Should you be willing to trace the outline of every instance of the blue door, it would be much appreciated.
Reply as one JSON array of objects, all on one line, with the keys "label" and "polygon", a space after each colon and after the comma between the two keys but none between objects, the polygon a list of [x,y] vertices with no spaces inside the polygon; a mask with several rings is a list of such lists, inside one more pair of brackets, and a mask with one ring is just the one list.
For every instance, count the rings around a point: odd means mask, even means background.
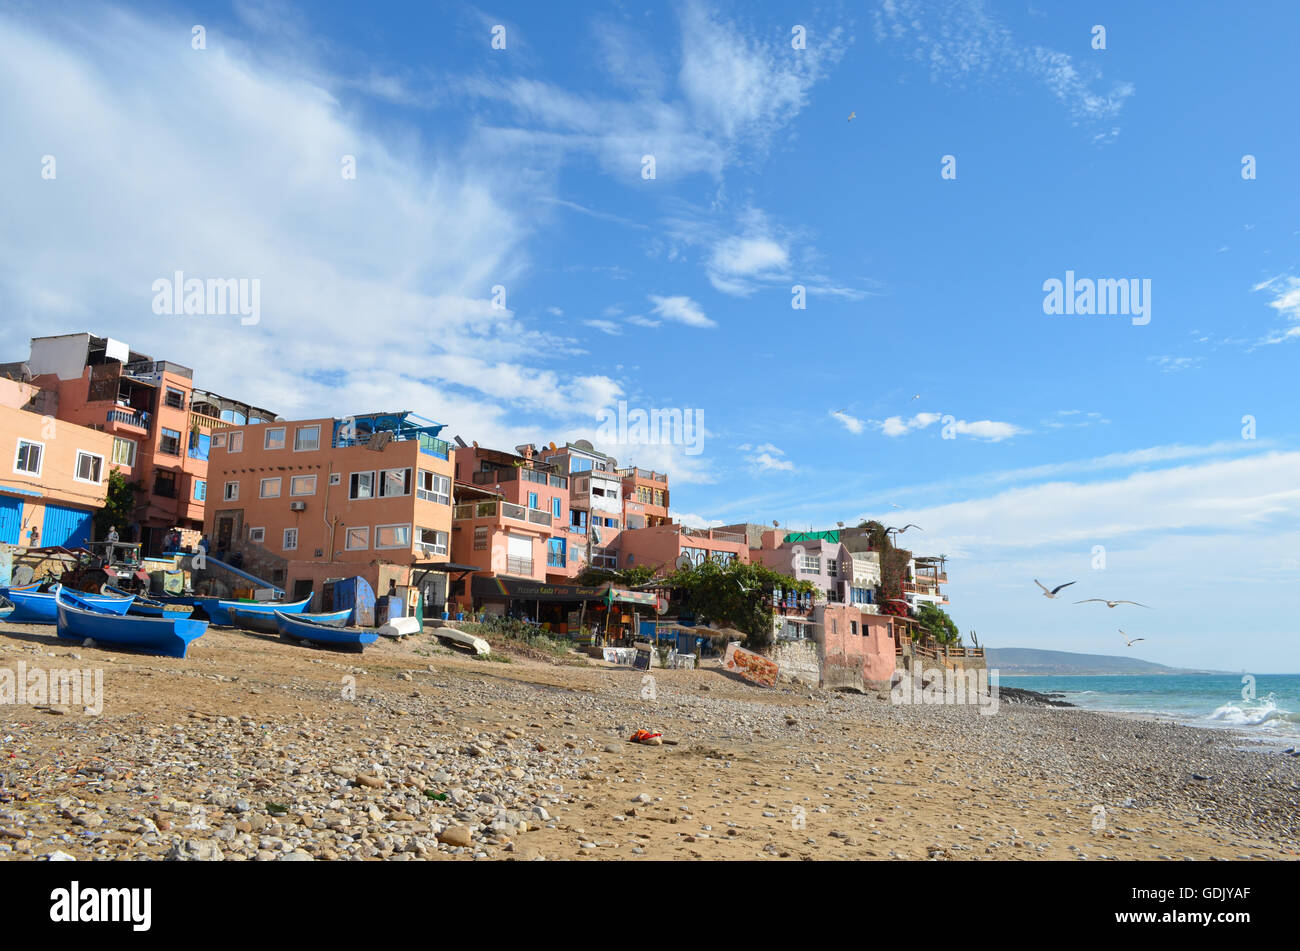
[{"label": "blue door", "polygon": [[15,545],[19,544],[20,538],[22,506],[22,499],[5,496],[0,496],[0,543]]},{"label": "blue door", "polygon": [[50,504],[47,504],[40,534],[40,543],[42,547],[59,545],[71,548],[87,544],[90,539],[92,516],[89,511]]}]

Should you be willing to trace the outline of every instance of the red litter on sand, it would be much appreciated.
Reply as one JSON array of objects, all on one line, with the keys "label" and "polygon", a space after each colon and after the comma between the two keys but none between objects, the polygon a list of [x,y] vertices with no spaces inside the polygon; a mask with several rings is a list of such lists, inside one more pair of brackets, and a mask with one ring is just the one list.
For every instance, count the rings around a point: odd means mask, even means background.
[{"label": "red litter on sand", "polygon": [[656,732],[651,732],[643,729],[639,729],[629,738],[631,742],[646,743],[650,743],[653,745],[658,745],[662,743],[662,733]]}]

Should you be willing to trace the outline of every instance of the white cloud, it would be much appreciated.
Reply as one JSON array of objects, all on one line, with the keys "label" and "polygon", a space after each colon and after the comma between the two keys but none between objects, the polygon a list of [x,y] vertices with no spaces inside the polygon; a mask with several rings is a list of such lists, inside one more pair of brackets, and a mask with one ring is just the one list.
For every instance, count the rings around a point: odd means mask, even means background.
[{"label": "white cloud", "polygon": [[642,315],[630,315],[624,319],[629,323],[638,326],[649,328],[660,327],[663,321],[647,318]]},{"label": "white cloud", "polygon": [[857,434],[861,433],[864,428],[864,421],[842,411],[837,410],[830,413],[830,415],[844,425],[847,430],[852,433]]},{"label": "white cloud", "polygon": [[652,312],[666,319],[694,327],[705,328],[717,326],[715,322],[707,317],[697,303],[687,296],[677,296],[665,297],[650,295],[648,299],[653,303]]},{"label": "white cloud", "polygon": [[[771,443],[765,443],[754,448],[753,453],[747,456],[747,461],[759,471],[793,471],[795,467],[793,462],[786,458],[783,451]],[[747,444],[739,448],[748,450],[749,446]]]},{"label": "white cloud", "polygon": [[[995,442],[1028,432],[1029,431],[1010,423],[987,420],[973,421],[959,420],[952,418],[945,424],[957,435],[963,435],[982,440]],[[881,421],[868,421],[885,435],[891,437],[899,437],[915,431],[923,430],[946,418],[942,414],[929,412],[917,413],[909,419],[896,415]]]},{"label": "white cloud", "polygon": [[582,322],[609,335],[620,335],[622,331],[621,327],[616,323],[612,321],[603,319],[589,319]]},{"label": "white cloud", "polygon": [[[1252,292],[1266,290],[1274,296],[1269,305],[1288,321],[1295,322],[1300,321],[1300,278],[1289,275],[1278,275],[1266,281],[1260,282],[1252,287]],[[1265,345],[1277,344],[1287,340],[1300,338],[1300,324],[1283,330],[1274,331],[1257,343]]]}]

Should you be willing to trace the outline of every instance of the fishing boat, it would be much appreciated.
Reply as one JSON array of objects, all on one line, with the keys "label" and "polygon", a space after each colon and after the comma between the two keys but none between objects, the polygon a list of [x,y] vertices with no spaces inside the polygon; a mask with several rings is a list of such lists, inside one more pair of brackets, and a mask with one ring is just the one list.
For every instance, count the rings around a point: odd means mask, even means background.
[{"label": "fishing boat", "polygon": [[14,604],[4,597],[0,595],[0,620],[4,619],[14,612],[15,608]]},{"label": "fishing boat", "polygon": [[[245,605],[241,604],[227,609],[233,624],[248,630],[260,631],[273,634],[279,631],[278,621],[274,613],[245,610]],[[353,610],[348,608],[336,612],[320,613],[310,613],[304,612],[294,616],[302,620],[337,628],[344,627]]]},{"label": "fishing boat", "polygon": [[296,602],[267,601],[263,602],[205,597],[196,598],[196,607],[201,607],[206,612],[211,623],[228,626],[234,623],[229,614],[231,607],[247,612],[257,612],[271,616],[277,612],[295,615],[302,614],[312,599],[310,594],[306,599]]},{"label": "fishing boat", "polygon": [[487,641],[479,637],[449,626],[444,626],[431,629],[435,637],[451,646],[466,648],[481,656],[488,656],[491,652],[491,648]]},{"label": "fishing boat", "polygon": [[338,627],[303,619],[302,615],[292,615],[278,611],[274,614],[281,637],[306,641],[330,647],[352,648],[358,652],[363,650],[365,645],[378,641],[378,634],[372,629],[353,627]]},{"label": "fishing boat", "polygon": [[[193,604],[177,604],[165,603],[151,598],[135,595],[127,613],[136,616],[159,618],[186,619],[190,617],[193,612]],[[109,592],[119,595],[129,595],[123,590],[109,585]]]},{"label": "fishing boat", "polygon": [[57,620],[56,599],[59,593],[66,590],[66,594],[75,604],[106,613],[125,616],[135,596],[120,597],[65,589],[56,583],[49,591],[11,589],[8,598],[16,607],[9,619],[14,622],[54,624]]},{"label": "fishing boat", "polygon": [[60,590],[55,592],[58,637],[69,640],[93,639],[96,644],[128,648],[169,657],[184,658],[190,643],[202,635],[208,626],[205,622],[188,619],[154,618],[123,615],[107,612],[90,605],[79,605],[69,592]]}]

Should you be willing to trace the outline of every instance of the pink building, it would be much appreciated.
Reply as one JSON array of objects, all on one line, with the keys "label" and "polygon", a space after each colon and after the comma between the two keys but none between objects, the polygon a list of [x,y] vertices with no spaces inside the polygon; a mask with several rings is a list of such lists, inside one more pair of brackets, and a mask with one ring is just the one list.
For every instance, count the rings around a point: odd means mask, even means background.
[{"label": "pink building", "polygon": [[695,565],[709,559],[725,563],[737,560],[750,563],[750,549],[743,535],[719,530],[687,528],[679,523],[670,523],[638,529],[623,530],[618,539],[617,567],[624,568],[644,565],[673,571],[680,558],[686,557]]}]

